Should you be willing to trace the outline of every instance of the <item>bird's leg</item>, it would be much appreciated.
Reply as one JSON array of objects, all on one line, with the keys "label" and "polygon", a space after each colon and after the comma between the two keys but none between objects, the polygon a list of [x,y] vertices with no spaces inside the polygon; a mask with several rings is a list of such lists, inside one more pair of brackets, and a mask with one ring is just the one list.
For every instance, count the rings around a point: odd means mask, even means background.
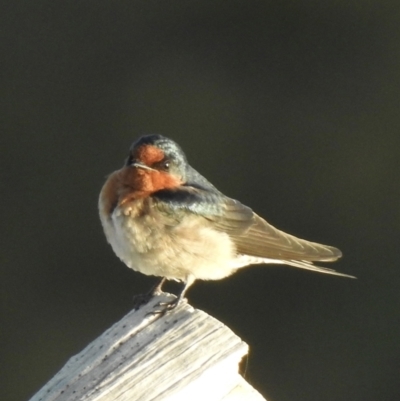
[{"label": "bird's leg", "polygon": [[166,279],[164,276],[155,286],[154,285],[150,291],[150,293],[153,297],[154,296],[160,295],[163,291],[162,292],[162,287],[166,280]]},{"label": "bird's leg", "polygon": [[182,289],[178,296],[176,298],[169,302],[161,302],[156,306],[161,307],[163,307],[161,309],[157,309],[151,312],[150,314],[164,315],[165,313],[170,311],[176,308],[179,304],[185,300],[184,296],[189,288],[194,282],[195,281],[195,277],[191,275],[189,275],[186,280]]},{"label": "bird's leg", "polygon": [[138,309],[143,305],[148,303],[153,297],[161,294],[162,292],[162,285],[165,283],[166,279],[164,276],[159,282],[155,285],[145,294],[136,295],[134,298],[134,309]]}]

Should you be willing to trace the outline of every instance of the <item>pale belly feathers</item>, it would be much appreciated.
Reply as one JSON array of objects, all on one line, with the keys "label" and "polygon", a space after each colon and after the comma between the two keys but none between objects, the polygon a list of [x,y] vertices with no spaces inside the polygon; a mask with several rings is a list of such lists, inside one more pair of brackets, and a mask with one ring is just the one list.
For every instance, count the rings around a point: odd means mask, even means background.
[{"label": "pale belly feathers", "polygon": [[152,210],[152,213],[136,214],[133,207],[116,207],[109,218],[101,217],[102,224],[108,241],[116,254],[128,267],[147,275],[152,275],[185,281],[191,275],[194,279],[211,280],[217,280],[233,274],[238,268],[255,263],[268,263],[268,260],[244,255],[237,255],[235,247],[228,234],[214,230],[205,220],[193,215],[189,215],[181,222],[168,223],[159,211]]}]

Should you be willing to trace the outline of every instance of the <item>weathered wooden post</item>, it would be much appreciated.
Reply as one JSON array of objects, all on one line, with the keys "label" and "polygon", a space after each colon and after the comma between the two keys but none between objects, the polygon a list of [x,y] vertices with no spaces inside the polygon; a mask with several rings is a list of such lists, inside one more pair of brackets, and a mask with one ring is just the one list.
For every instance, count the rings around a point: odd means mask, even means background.
[{"label": "weathered wooden post", "polygon": [[236,400],[257,401],[266,400],[246,382],[238,372],[240,359],[247,354],[248,346],[227,327],[207,314],[184,303],[171,312],[163,316],[149,314],[157,303],[171,300],[172,295],[164,294],[154,298],[140,309],[132,311],[90,344],[77,355],[71,358],[66,364],[30,401],[71,401],[75,400],[100,401],[201,401],[232,401]]}]

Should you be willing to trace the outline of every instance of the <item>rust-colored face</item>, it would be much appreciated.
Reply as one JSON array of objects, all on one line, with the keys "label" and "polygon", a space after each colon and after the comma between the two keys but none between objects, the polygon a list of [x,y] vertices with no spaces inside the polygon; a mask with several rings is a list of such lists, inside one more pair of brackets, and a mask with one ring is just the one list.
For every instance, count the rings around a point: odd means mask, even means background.
[{"label": "rust-colored face", "polygon": [[[117,205],[123,205],[135,200],[145,198],[160,190],[173,189],[178,187],[183,184],[183,177],[182,170],[177,169],[177,159],[182,162],[182,155],[179,149],[169,147],[167,156],[162,146],[158,146],[153,143],[141,143],[133,147],[128,160],[124,167],[110,175],[102,190],[102,206],[105,214],[110,215]],[[155,140],[160,139],[156,135]]]},{"label": "rust-colored face", "polygon": [[165,160],[165,155],[163,151],[155,146],[147,144],[136,148],[132,155],[134,160],[138,163],[150,168],[151,169],[142,168],[139,166],[128,166],[123,169],[123,182],[130,192],[122,202],[125,202],[131,199],[136,199],[148,196],[155,192],[165,189],[171,189],[179,186],[183,183],[180,178],[166,171],[162,167],[162,161]]},{"label": "rust-colored face", "polygon": [[134,150],[132,155],[135,160],[149,167],[151,167],[155,164],[160,162],[166,157],[163,151],[155,146],[146,144],[148,145],[143,145]]}]

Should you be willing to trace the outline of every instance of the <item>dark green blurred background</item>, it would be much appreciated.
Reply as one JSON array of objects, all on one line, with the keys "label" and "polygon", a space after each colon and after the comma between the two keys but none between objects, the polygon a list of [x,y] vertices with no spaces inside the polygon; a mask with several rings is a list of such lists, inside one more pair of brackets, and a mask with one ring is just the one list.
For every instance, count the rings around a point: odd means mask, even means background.
[{"label": "dark green blurred background", "polygon": [[251,346],[246,377],[269,401],[400,400],[400,255],[399,251],[400,95],[400,2],[378,1],[156,1],[37,1],[2,1],[0,22],[1,76],[1,252],[1,400],[8,401],[26,400],[56,373],[65,362],[131,309],[133,295],[147,290],[155,280],[129,270],[114,255],[104,238],[97,214],[97,197],[106,174],[121,166],[131,142],[144,133],[161,133],[175,139],[185,150],[192,165],[228,195],[243,201],[277,227],[304,238],[340,247],[345,256],[334,268],[359,277],[358,281],[316,274],[287,267],[251,267],[221,282],[197,283],[189,293],[190,303],[226,323]]}]

